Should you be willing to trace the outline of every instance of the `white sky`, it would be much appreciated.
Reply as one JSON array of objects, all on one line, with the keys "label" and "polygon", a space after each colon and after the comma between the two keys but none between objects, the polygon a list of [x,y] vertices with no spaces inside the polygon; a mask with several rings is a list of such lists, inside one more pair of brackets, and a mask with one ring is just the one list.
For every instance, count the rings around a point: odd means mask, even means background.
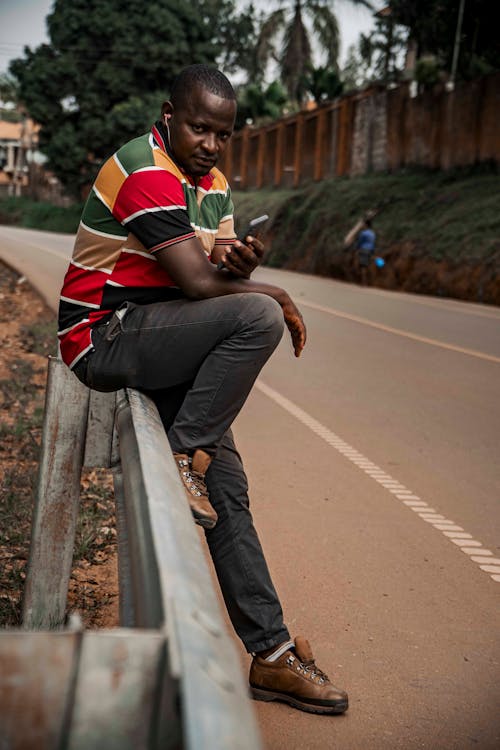
[{"label": "white sky", "polygon": [[[45,24],[45,18],[52,8],[53,0],[0,0],[0,72],[6,72],[11,59],[22,56],[25,44],[33,48],[47,40]],[[360,32],[367,33],[374,25],[372,12],[361,7],[357,7],[346,0],[335,0],[334,5],[341,31],[341,53],[340,60],[342,65],[348,46],[356,42]],[[269,0],[255,0],[255,7],[260,8],[270,8]],[[378,8],[383,7],[384,3],[380,0],[374,0],[373,4]],[[271,8],[277,7],[277,3],[272,2]]]}]

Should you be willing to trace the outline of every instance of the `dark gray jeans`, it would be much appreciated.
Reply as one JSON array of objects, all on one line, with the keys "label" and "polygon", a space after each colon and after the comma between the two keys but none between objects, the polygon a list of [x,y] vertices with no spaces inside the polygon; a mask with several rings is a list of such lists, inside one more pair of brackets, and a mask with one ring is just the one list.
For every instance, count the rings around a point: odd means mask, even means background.
[{"label": "dark gray jeans", "polygon": [[121,321],[115,314],[107,325],[93,329],[94,351],[76,366],[75,373],[86,385],[97,390],[110,391],[132,386],[149,394],[156,403],[173,451],[191,453],[199,447],[212,455],[213,459],[206,476],[210,500],[218,515],[216,527],[205,533],[223,595],[233,626],[249,652],[264,650],[288,639],[290,635],[284,624],[282,611],[249,510],[248,485],[241,459],[236,449],[230,427],[243,405],[261,369],[280,341],[283,331],[283,316],[280,306],[267,295],[251,293],[225,296],[199,301],[182,299],[148,305],[127,304]]}]

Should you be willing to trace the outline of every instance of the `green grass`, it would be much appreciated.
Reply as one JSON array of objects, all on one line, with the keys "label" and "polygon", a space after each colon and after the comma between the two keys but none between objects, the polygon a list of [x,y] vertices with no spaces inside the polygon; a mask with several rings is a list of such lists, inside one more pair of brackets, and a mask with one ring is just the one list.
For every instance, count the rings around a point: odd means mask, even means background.
[{"label": "green grass", "polygon": [[259,191],[238,192],[232,194],[237,196],[236,201],[237,211],[235,217],[237,230],[242,233],[247,225],[249,220],[265,213],[269,215],[270,219],[270,225],[272,225],[278,213],[286,202],[293,197],[295,191],[278,189],[274,190],[270,188],[264,188]]},{"label": "green grass", "polygon": [[354,178],[339,178],[311,184],[294,191],[263,190],[234,193],[236,212],[245,220],[264,212],[271,214],[271,221],[267,231],[268,239],[272,241],[272,251],[267,261],[271,265],[279,266],[300,259],[302,270],[313,271],[328,266],[329,261],[343,253],[343,238],[356,221],[367,209],[379,206],[381,210],[374,223],[378,236],[378,245],[381,250],[397,243],[409,242],[417,253],[426,254],[435,259],[450,258],[467,261],[485,260],[500,252],[500,212],[498,208],[499,176],[491,169],[454,171],[448,173],[419,171],[389,175],[378,174]]},{"label": "green grass", "polygon": [[67,207],[60,207],[44,202],[39,202],[26,198],[7,197],[0,199],[0,224],[15,225],[24,228],[29,228],[62,233],[75,233],[77,229],[84,204],[77,203]]}]

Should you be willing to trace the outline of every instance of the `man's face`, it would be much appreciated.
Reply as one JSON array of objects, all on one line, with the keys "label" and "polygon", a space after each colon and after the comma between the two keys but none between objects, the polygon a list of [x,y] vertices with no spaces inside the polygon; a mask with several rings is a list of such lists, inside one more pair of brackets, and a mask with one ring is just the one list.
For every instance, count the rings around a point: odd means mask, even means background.
[{"label": "man's face", "polygon": [[168,125],[170,136],[170,146],[177,161],[187,174],[197,177],[207,174],[224,152],[233,131],[236,112],[236,101],[222,98],[197,85],[176,109],[169,101],[163,105],[162,114],[163,121]]}]

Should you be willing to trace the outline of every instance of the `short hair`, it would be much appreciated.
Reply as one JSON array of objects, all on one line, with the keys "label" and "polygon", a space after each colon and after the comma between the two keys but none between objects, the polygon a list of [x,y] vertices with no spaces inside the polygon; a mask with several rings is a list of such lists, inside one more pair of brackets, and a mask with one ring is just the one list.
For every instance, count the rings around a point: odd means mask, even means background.
[{"label": "short hair", "polygon": [[236,100],[236,94],[228,78],[220,71],[216,68],[203,64],[194,64],[185,68],[178,74],[174,80],[171,88],[170,99],[173,105],[179,107],[184,103],[188,95],[195,86],[199,86],[221,98],[231,100]]},{"label": "short hair", "polygon": [[372,223],[371,219],[365,219],[364,222],[365,226],[366,226],[371,229]]}]

